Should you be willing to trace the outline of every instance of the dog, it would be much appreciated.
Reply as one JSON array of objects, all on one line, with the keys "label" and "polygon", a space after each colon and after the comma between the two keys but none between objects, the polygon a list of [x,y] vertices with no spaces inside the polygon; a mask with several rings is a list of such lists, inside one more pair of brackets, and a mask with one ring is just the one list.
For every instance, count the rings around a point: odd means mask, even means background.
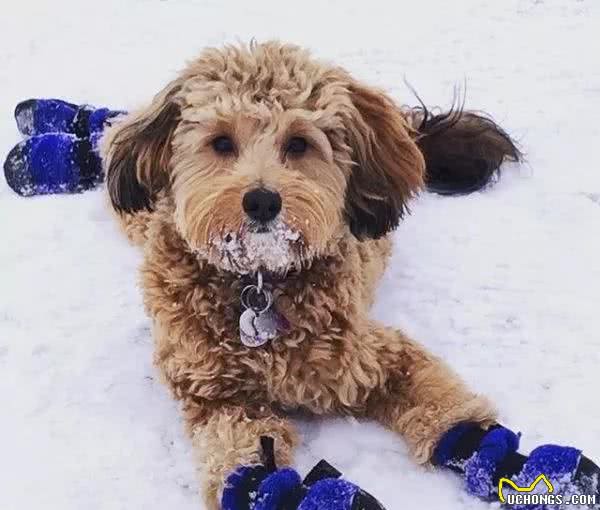
[{"label": "dog", "polygon": [[[485,428],[496,422],[495,407],[484,397],[472,391],[440,360],[402,332],[369,319],[369,309],[391,253],[390,234],[408,210],[410,199],[426,188],[444,194],[468,193],[488,183],[505,159],[518,160],[521,156],[509,136],[489,118],[456,108],[436,116],[423,106],[412,108],[397,105],[387,94],[358,81],[343,69],[316,60],[300,47],[276,42],[207,49],[159,93],[148,106],[114,122],[102,139],[102,154],[111,209],[130,240],[144,249],[141,277],[145,306],[153,322],[154,360],[163,379],[181,406],[198,462],[206,505],[217,509],[227,476],[239,465],[259,463],[259,436],[274,437],[278,464],[290,464],[299,438],[287,414],[292,410],[317,415],[348,415],[377,421],[403,437],[417,462],[427,464],[440,437],[458,422],[473,422]],[[242,342],[247,326],[240,322],[248,305],[248,291],[255,296],[249,308],[265,306],[273,321],[285,323],[259,347]]]}]

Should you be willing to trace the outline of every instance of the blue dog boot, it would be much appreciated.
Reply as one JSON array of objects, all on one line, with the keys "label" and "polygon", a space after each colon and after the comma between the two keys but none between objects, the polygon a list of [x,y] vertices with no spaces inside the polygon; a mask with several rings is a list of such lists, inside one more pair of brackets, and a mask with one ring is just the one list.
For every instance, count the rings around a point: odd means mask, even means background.
[{"label": "blue dog boot", "polygon": [[82,138],[86,137],[93,133],[101,132],[110,119],[124,112],[110,110],[106,108],[97,109],[88,105],[78,105],[57,99],[29,99],[18,104],[15,109],[15,118],[19,131],[26,136],[34,136],[49,133],[70,133]]},{"label": "blue dog boot", "polygon": [[268,475],[266,470],[263,465],[256,465],[254,466],[241,466],[235,469],[227,478],[223,492],[221,502],[221,506],[222,510],[249,510],[253,508],[257,490],[260,484]]},{"label": "blue dog boot", "polygon": [[370,494],[359,487],[341,478],[341,473],[323,459],[309,472],[303,482],[306,488],[306,493],[297,510],[316,510],[321,509],[332,510],[336,509],[353,510],[385,510],[382,504]]},{"label": "blue dog boot", "polygon": [[295,510],[302,499],[305,491],[299,474],[293,468],[277,469],[266,477],[259,485],[254,503],[253,510],[275,510],[284,509]]},{"label": "blue dog boot", "polygon": [[260,485],[268,476],[276,471],[274,451],[274,442],[273,438],[262,435],[260,439],[262,464],[237,467],[226,479],[221,501],[221,506],[222,510],[250,510],[254,508],[257,492]]},{"label": "blue dog boot", "polygon": [[103,173],[101,160],[94,147],[95,143],[87,139],[81,139],[69,134],[52,133],[32,137],[25,140],[16,145],[9,153],[4,164],[4,170],[7,183],[15,192],[22,196],[63,193],[76,193],[95,188],[103,179]]},{"label": "blue dog boot", "polygon": [[298,507],[298,510],[322,510],[385,510],[381,503],[374,498],[374,497],[357,486],[343,479],[330,478],[326,478],[317,482],[309,488],[306,495]]},{"label": "blue dog boot", "polygon": [[240,466],[227,478],[221,504],[223,510],[385,510],[383,506],[373,497],[355,485],[339,478],[342,474],[322,459],[302,481],[295,469],[287,468],[278,469],[275,464],[273,438],[261,437],[263,464],[252,466]]},{"label": "blue dog boot", "polygon": [[[545,475],[546,479],[552,486],[552,491],[541,483],[542,493],[551,493],[561,495],[566,499],[573,495],[595,496],[595,502],[578,500],[578,508],[586,508],[589,502],[589,508],[600,508],[600,490],[599,483],[600,469],[576,448],[553,445],[544,445],[534,449],[524,463],[519,472],[512,476],[512,481],[519,487],[530,487],[535,485],[536,489],[534,493],[540,493],[536,484],[540,475]],[[561,507],[557,505],[541,505],[515,504],[515,510],[548,510]],[[504,486],[503,493],[504,498],[512,487]]]},{"label": "blue dog boot", "polygon": [[[509,480],[520,488],[528,488],[543,473],[553,486],[553,493],[559,495],[582,494],[596,496],[596,502],[600,505],[599,467],[575,448],[552,445],[545,445],[534,449],[528,457],[517,452],[520,435],[498,425],[485,430],[472,423],[461,423],[447,432],[438,443],[432,459],[434,464],[444,466],[461,474],[464,478],[466,491],[485,500],[499,500],[499,486],[502,479]],[[519,505],[511,507],[520,510],[554,510],[560,506],[535,503]],[[503,492],[511,492],[511,484],[504,486]]]}]

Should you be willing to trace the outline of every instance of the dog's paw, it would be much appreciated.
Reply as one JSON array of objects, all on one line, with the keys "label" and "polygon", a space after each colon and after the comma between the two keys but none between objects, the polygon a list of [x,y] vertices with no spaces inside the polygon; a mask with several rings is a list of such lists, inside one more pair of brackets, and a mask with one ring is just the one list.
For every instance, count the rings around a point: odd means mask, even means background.
[{"label": "dog's paw", "polygon": [[[505,492],[531,492],[540,480],[544,480],[548,488],[548,492],[565,497],[575,494],[590,496],[590,501],[597,500],[591,507],[600,506],[600,467],[582,454],[581,450],[575,448],[555,445],[544,445],[535,449],[527,456],[518,453],[520,435],[498,425],[486,430],[481,429],[476,424],[464,423],[456,426],[445,434],[438,444],[433,459],[434,464],[445,466],[463,475],[467,492],[485,499],[505,499]],[[529,510],[546,508],[546,506],[524,504],[515,506],[520,510]]]},{"label": "dog's paw", "polygon": [[22,196],[28,196],[44,194],[71,193],[76,193],[95,188],[103,179],[102,166],[100,158],[94,148],[95,139],[80,139],[71,134],[57,133],[51,133],[31,137],[24,140],[15,146],[9,153],[4,164],[5,177],[8,184],[15,192]]},{"label": "dog's paw", "polygon": [[103,131],[106,124],[110,119],[125,112],[111,110],[107,108],[97,108],[87,105],[78,105],[58,99],[28,99],[17,104],[14,115],[17,127],[24,136],[34,136],[52,133],[72,134],[82,138]]},{"label": "dog's paw", "polygon": [[384,510],[383,506],[372,496],[353,484],[340,478],[341,473],[324,461],[320,461],[303,480],[293,468],[277,468],[274,461],[273,438],[261,437],[263,464],[251,466],[240,466],[228,476],[223,493],[221,506],[224,510]]}]

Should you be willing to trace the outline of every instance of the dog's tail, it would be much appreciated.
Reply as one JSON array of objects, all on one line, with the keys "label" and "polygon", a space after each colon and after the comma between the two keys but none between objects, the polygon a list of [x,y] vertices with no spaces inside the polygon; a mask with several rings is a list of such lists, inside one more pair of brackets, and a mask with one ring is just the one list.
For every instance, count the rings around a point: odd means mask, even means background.
[{"label": "dog's tail", "polygon": [[426,186],[428,191],[444,195],[468,194],[484,187],[499,176],[501,164],[505,161],[522,161],[522,155],[515,142],[502,128],[487,115],[477,112],[464,111],[462,105],[453,105],[448,112],[433,114],[421,101],[421,106],[412,108],[407,111],[408,116],[417,133],[416,141],[425,158],[426,166]]}]

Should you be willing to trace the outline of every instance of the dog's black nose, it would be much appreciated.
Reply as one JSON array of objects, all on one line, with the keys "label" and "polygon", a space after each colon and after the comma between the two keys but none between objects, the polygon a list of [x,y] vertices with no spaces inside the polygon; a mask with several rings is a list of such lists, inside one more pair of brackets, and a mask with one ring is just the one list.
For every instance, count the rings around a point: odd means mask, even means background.
[{"label": "dog's black nose", "polygon": [[253,220],[265,223],[275,218],[280,212],[282,205],[282,201],[279,193],[263,188],[257,188],[246,193],[243,198],[242,205],[245,212]]}]

